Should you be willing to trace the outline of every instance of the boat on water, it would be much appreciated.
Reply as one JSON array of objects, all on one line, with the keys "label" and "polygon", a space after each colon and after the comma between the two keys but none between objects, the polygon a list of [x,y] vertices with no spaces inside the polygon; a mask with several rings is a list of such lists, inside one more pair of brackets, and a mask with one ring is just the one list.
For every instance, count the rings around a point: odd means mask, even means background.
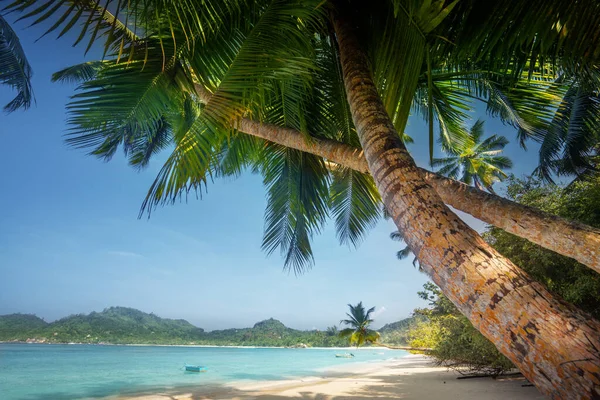
[{"label": "boat on water", "polygon": [[354,354],[350,353],[345,353],[341,354],[335,354],[335,357],[338,358],[353,358],[354,356]]},{"label": "boat on water", "polygon": [[207,367],[203,366],[195,365],[185,365],[185,371],[188,372],[207,372]]}]

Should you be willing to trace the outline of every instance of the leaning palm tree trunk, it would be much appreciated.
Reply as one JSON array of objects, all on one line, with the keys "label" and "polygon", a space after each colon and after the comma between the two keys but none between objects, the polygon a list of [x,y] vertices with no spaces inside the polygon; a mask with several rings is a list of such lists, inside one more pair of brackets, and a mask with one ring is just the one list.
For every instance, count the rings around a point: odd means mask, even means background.
[{"label": "leaning palm tree trunk", "polygon": [[[480,220],[553,251],[574,259],[600,273],[600,230],[586,225],[564,219],[537,209],[520,204],[421,168],[419,168],[422,178],[435,189],[443,202]],[[371,173],[363,151],[346,144],[331,140],[313,138],[307,142],[306,136],[294,129],[257,122],[247,118],[238,120],[236,127],[240,132],[264,139],[284,146],[319,156],[342,166],[365,173]],[[211,95],[200,84],[196,84],[196,91],[203,102],[207,102]]]},{"label": "leaning palm tree trunk", "polygon": [[334,16],[333,21],[338,43],[348,102],[367,162],[386,207],[410,248],[418,258],[422,267],[449,298],[470,321],[507,356],[540,391],[555,399],[600,398],[600,324],[584,313],[555,298],[542,286],[497,252],[450,210],[431,186],[425,182],[421,173],[401,141],[382,103],[372,79],[366,55],[361,48],[350,23],[341,16]]}]

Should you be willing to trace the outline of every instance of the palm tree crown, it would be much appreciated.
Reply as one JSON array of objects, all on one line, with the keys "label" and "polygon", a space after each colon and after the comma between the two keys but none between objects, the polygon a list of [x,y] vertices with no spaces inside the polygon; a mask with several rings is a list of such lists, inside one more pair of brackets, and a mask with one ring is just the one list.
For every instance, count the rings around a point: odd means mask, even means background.
[{"label": "palm tree crown", "polygon": [[444,147],[449,156],[444,158],[434,158],[431,163],[433,167],[443,167],[437,172],[451,178],[460,180],[466,184],[473,185],[480,189],[484,188],[491,192],[493,183],[504,180],[508,175],[502,170],[512,168],[512,161],[501,154],[508,141],[504,136],[493,135],[484,140],[484,120],[477,120],[471,128],[470,133],[471,141]]},{"label": "palm tree crown", "polygon": [[[263,247],[268,254],[280,250],[287,266],[299,273],[313,264],[311,238],[322,231],[328,217],[334,218],[338,237],[342,243],[357,246],[382,215],[381,199],[370,176],[343,168],[332,171],[321,158],[247,136],[237,124],[242,117],[302,132],[307,141],[326,138],[358,147],[358,137],[347,105],[337,46],[327,17],[337,7],[355,10],[358,28],[371,52],[374,78],[389,115],[401,136],[410,111],[423,116],[431,126],[427,139],[432,147],[434,122],[444,143],[469,143],[469,135],[462,127],[474,98],[485,101],[491,114],[518,128],[520,140],[542,137],[571,81],[554,84],[557,76],[543,60],[553,61],[575,82],[597,80],[592,70],[584,77],[574,59],[595,62],[600,55],[587,50],[583,37],[598,37],[591,33],[570,28],[567,36],[545,26],[555,26],[554,18],[570,15],[569,24],[593,27],[591,13],[579,12],[590,8],[591,0],[573,3],[539,1],[544,13],[533,13],[529,4],[489,7],[486,2],[445,2],[391,1],[374,4],[310,0],[260,0],[252,2],[224,0],[168,2],[147,0],[93,2],[88,0],[50,1],[38,6],[28,0],[16,0],[7,7],[38,23],[53,18],[57,20],[48,31],[81,30],[76,43],[88,37],[87,50],[97,41],[104,41],[105,61],[81,64],[56,73],[55,80],[79,82],[78,91],[69,105],[69,143],[107,161],[121,147],[134,167],[143,168],[160,150],[173,149],[142,204],[145,211],[174,202],[192,191],[202,191],[213,176],[237,175],[246,167],[261,173],[268,192]],[[522,56],[521,48],[531,46],[532,59]],[[509,43],[497,39],[507,35],[516,38]],[[514,23],[516,18],[540,23]],[[56,7],[61,2],[72,7]]]},{"label": "palm tree crown", "polygon": [[350,327],[340,330],[339,336],[343,338],[348,338],[350,344],[354,344],[358,347],[366,343],[375,343],[381,335],[376,331],[369,329],[370,324],[374,321],[369,317],[375,310],[375,306],[366,311],[361,301],[355,306],[348,304],[351,312],[347,313],[348,319],[344,319],[339,322]]}]

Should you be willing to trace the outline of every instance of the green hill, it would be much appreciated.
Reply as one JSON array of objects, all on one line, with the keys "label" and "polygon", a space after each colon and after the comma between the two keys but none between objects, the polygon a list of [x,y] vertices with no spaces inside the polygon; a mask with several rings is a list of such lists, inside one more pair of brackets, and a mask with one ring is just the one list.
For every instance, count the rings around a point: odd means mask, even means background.
[{"label": "green hill", "polygon": [[29,337],[28,334],[44,328],[48,324],[40,318],[31,314],[12,314],[0,316],[0,340],[25,340]]},{"label": "green hill", "polygon": [[408,346],[409,342],[409,330],[425,318],[422,316],[413,316],[396,322],[384,325],[379,331],[381,335],[381,342],[387,344],[403,346]]},{"label": "green hill", "polygon": [[204,330],[195,326],[184,320],[176,320],[163,318],[134,309],[122,307],[112,307],[100,312],[93,312],[88,315],[73,315],[59,320],[49,325],[44,331],[46,337],[59,342],[89,342],[96,343],[100,342],[119,343],[147,343],[160,344],[168,341],[174,344],[182,344],[197,341],[202,337]]},{"label": "green hill", "polygon": [[166,319],[131,308],[119,307],[110,307],[101,312],[93,312],[87,315],[81,314],[68,316],[49,324],[34,316],[18,314],[0,316],[0,341],[23,341],[27,340],[45,343],[101,343],[124,344],[186,344],[219,345],[275,346],[345,346],[347,341],[320,331],[303,331],[289,328],[279,321],[273,318],[256,323],[252,328],[218,330],[210,332],[206,332],[184,320]]}]

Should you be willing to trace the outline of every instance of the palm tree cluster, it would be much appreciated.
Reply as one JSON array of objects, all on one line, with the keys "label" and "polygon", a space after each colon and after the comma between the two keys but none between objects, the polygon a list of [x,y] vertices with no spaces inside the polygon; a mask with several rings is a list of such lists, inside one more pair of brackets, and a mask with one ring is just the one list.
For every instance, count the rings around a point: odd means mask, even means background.
[{"label": "palm tree cluster", "polygon": [[[38,24],[46,22],[60,36],[77,29],[76,41],[90,49],[96,42],[104,47],[104,60],[75,65],[55,74],[55,80],[76,82],[79,88],[67,106],[70,126],[67,143],[108,160],[121,148],[134,168],[144,168],[159,151],[171,152],[143,203],[143,211],[174,202],[194,190],[200,194],[213,177],[236,176],[248,168],[261,174],[268,193],[263,248],[269,253],[280,250],[288,267],[300,272],[313,264],[311,240],[332,216],[340,242],[356,246],[387,210],[422,267],[458,308],[544,392],[558,398],[592,395],[598,382],[600,323],[568,307],[487,244],[445,205],[465,194],[477,200],[492,222],[558,249],[600,272],[599,232],[518,208],[476,188],[470,189],[418,169],[406,149],[404,129],[410,114],[421,115],[430,125],[425,135],[433,159],[436,127],[442,147],[450,151],[465,178],[489,189],[500,168],[494,153],[503,144],[500,138],[485,140],[464,129],[473,101],[484,101],[490,114],[515,127],[522,146],[532,139],[541,143],[539,174],[550,179],[553,173],[589,173],[598,150],[598,121],[597,95],[600,79],[600,5],[595,1],[530,0],[517,2],[388,0],[375,3],[350,0],[178,0],[108,0],[101,3],[89,0],[14,0],[7,8]],[[535,234],[529,235],[488,204],[511,210],[512,218],[528,220]],[[543,229],[551,224],[565,229]]]}]

